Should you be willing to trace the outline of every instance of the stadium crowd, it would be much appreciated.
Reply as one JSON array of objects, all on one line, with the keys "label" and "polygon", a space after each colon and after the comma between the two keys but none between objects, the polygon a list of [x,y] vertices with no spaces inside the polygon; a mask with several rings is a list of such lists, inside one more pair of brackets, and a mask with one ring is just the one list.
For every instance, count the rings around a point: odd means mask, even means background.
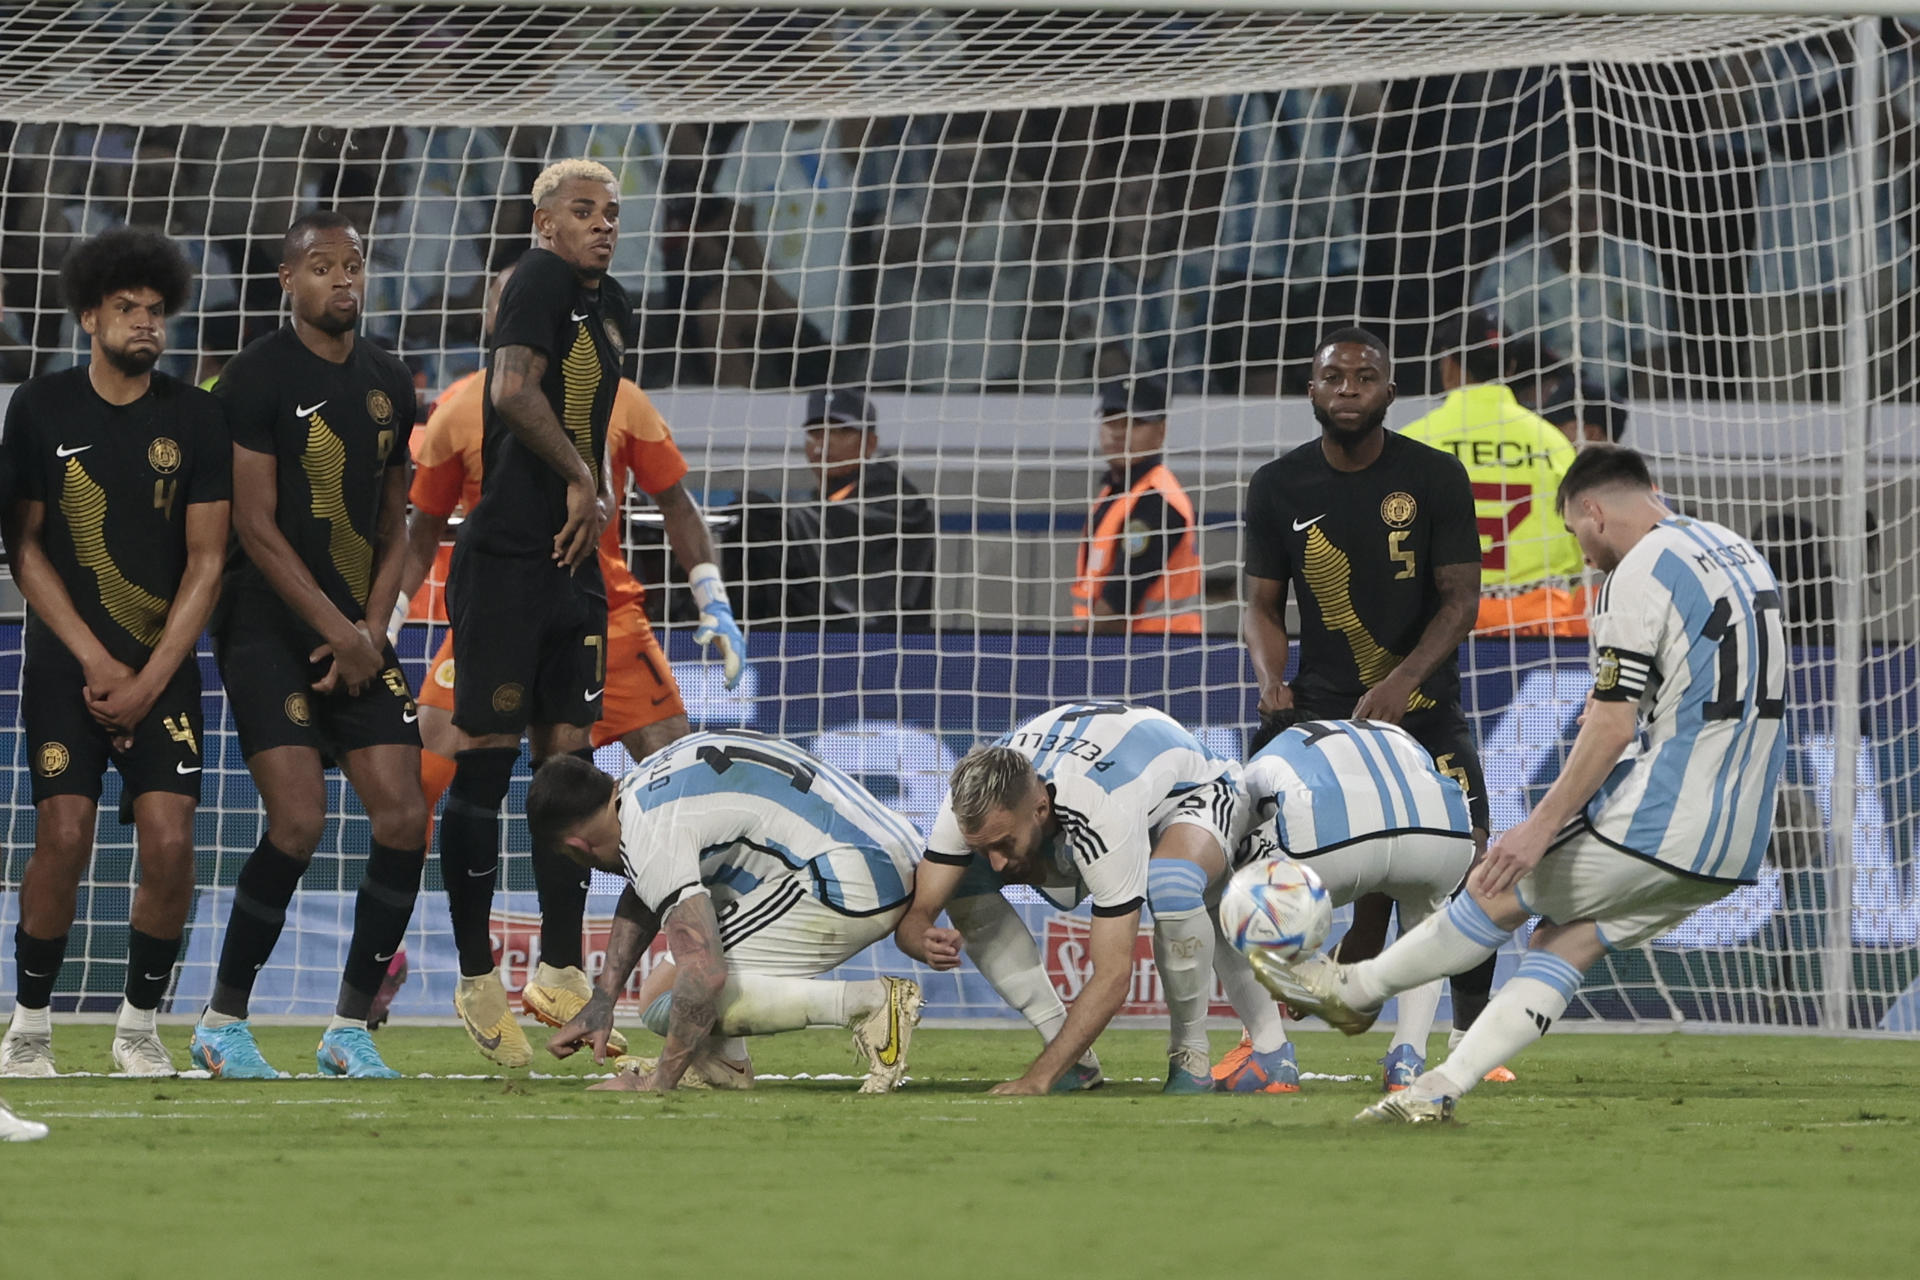
[{"label": "stadium crowd", "polygon": [[[123,222],[163,230],[187,244],[201,281],[170,345],[199,377],[277,322],[276,239],[297,207],[339,206],[370,232],[370,335],[408,358],[424,388],[438,389],[477,365],[485,283],[528,243],[525,186],[549,157],[585,154],[609,164],[621,180],[626,230],[614,274],[636,288],[640,385],[809,389],[832,385],[959,391],[1081,384],[1127,373],[1157,373],[1178,393],[1299,394],[1317,329],[1355,319],[1384,332],[1398,353],[1435,352],[1434,319],[1477,304],[1532,342],[1558,402],[1605,405],[1646,395],[1817,401],[1837,396],[1851,225],[1848,48],[1828,37],[1712,64],[1650,71],[1676,78],[1667,117],[1604,111],[1611,79],[1576,68],[1517,70],[1102,107],[696,125],[361,129],[0,123],[5,162],[0,268],[6,283],[0,375],[12,380],[71,363],[83,347],[56,291],[57,266],[75,240]],[[1879,395],[1913,393],[1915,27],[1890,19],[1885,29],[1883,145],[1875,183]]]}]

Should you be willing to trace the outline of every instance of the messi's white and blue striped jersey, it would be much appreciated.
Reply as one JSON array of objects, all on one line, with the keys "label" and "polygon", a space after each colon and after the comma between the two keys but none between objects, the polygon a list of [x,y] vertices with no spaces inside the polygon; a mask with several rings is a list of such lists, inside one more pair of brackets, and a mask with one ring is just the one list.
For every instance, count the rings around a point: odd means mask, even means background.
[{"label": "messi's white and blue striped jersey", "polygon": [[688,893],[706,891],[721,905],[744,895],[769,878],[799,874],[823,905],[847,915],[868,917],[909,901],[922,838],[909,820],[887,808],[847,774],[786,741],[742,729],[692,733],[642,760],[622,779],[618,792],[622,857],[628,881],[649,909],[661,914]]},{"label": "messi's white and blue striped jersey", "polygon": [[1412,830],[1471,837],[1472,823],[1464,790],[1456,780],[1441,773],[1424,747],[1403,727],[1370,721],[1311,721],[1294,725],[1270,741],[1245,765],[1243,782],[1262,833],[1270,832],[1280,849],[1293,856],[1307,856],[1379,835]]},{"label": "messi's white and blue striped jersey", "polygon": [[[1244,805],[1236,763],[1216,757],[1185,728],[1160,711],[1117,703],[1090,702],[1061,705],[1018,726],[997,742],[1028,757],[1052,794],[1052,806],[1061,830],[1042,889],[1071,889],[1073,898],[1091,897],[1095,914],[1123,915],[1144,903],[1152,831],[1175,812],[1189,794],[1225,779],[1226,789],[1212,798],[1222,811],[1211,816],[1223,835],[1233,835]],[[973,856],[947,800],[937,815],[926,853],[929,860],[965,865]]]},{"label": "messi's white and blue striped jersey", "polygon": [[1770,836],[1776,789],[1788,749],[1783,724],[1789,664],[1778,585],[1765,560],[1747,540],[1720,525],[1678,517],[1663,520],[1629,551],[1602,586],[1591,623],[1595,700],[1637,702],[1646,743],[1629,750],[1588,805],[1585,821],[1608,844],[1694,877],[1742,884],[1756,879]]}]

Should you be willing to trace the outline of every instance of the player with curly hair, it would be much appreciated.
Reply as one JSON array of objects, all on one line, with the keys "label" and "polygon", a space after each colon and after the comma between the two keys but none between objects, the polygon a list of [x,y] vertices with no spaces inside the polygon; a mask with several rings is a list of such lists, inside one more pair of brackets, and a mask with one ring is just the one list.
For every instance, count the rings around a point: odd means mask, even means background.
[{"label": "player with curly hair", "polygon": [[192,272],[177,246],[155,231],[120,227],[77,245],[61,269],[66,302],[91,342],[89,363],[26,381],[8,405],[3,446],[14,491],[4,514],[15,579],[27,601],[21,703],[37,817],[35,844],[20,886],[20,918],[15,934],[16,1010],[0,1049],[0,1076],[53,1076],[50,1004],[75,914],[78,886],[91,860],[102,779],[110,761],[123,779],[122,818],[135,826],[141,875],[131,906],[124,993],[112,1045],[115,1066],[129,1075],[168,1076],[176,1070],[155,1032],[155,1013],[172,978],[194,886],[194,819],[203,776],[200,680],[194,649],[216,602],[229,528],[231,452],[222,408],[213,396],[154,369],[165,347],[166,321],[186,300]]}]

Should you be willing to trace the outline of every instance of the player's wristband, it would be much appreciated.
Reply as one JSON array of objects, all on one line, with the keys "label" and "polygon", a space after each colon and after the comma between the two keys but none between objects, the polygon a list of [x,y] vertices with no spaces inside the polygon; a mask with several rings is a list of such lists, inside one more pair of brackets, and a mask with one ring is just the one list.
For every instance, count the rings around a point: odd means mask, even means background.
[{"label": "player's wristband", "polygon": [[693,567],[689,575],[689,584],[696,603],[704,613],[716,603],[726,608],[731,614],[731,607],[726,588],[718,567],[710,561]]},{"label": "player's wristband", "polygon": [[386,633],[390,642],[395,641],[410,611],[410,598],[402,592],[397,598],[386,628]]}]

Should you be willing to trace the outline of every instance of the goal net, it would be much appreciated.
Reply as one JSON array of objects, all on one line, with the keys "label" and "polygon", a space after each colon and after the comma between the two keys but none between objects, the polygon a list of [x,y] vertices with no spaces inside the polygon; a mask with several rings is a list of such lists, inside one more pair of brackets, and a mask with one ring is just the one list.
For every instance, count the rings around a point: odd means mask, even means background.
[{"label": "goal net", "polygon": [[[1597,965],[1569,1016],[1606,1023],[1917,1030],[1920,509],[1915,306],[1917,34],[1905,21],[1803,15],[1538,12],[1269,12],[1076,4],[962,10],[499,3],[91,3],[15,5],[0,16],[5,381],[85,358],[55,277],[76,240],[127,221],[176,235],[200,271],[190,307],[172,322],[166,368],[200,380],[281,319],[277,237],[297,210],[337,205],[370,236],[367,337],[401,352],[430,396],[480,363],[484,288],[528,243],[531,179],[550,159],[589,155],[617,173],[624,198],[615,270],[639,304],[638,378],[673,427],[749,635],[750,669],[731,692],[690,642],[690,600],[646,498],[629,495],[625,535],[695,726],[742,725],[788,736],[859,775],[890,805],[927,825],[958,755],[1051,704],[1093,695],[1165,707],[1223,754],[1242,755],[1256,697],[1239,629],[1244,485],[1256,468],[1318,432],[1303,387],[1316,336],[1358,321],[1388,339],[1396,359],[1395,428],[1437,406],[1474,331],[1498,330],[1501,381],[1554,422],[1647,451],[1674,506],[1755,537],[1783,577],[1793,647],[1789,770],[1762,878],[1653,943]],[[1157,379],[1170,395],[1164,458],[1192,504],[1200,634],[1082,634],[1072,612],[1079,549],[1106,463],[1095,429],[1100,386],[1122,376]],[[1514,824],[1557,773],[1590,683],[1583,639],[1505,631],[1478,633],[1463,651],[1464,699],[1480,743],[1495,830]],[[317,1017],[330,1009],[369,833],[356,801],[335,790],[330,825],[254,1008]],[[200,890],[173,1008],[193,1012],[207,996],[232,882],[263,823],[211,663],[205,657],[211,749],[198,835]],[[118,999],[134,858],[112,778],[58,1003],[104,1011]],[[35,822],[18,722],[18,596],[0,634],[0,726],[11,765],[0,930],[10,940]],[[879,455],[861,472],[818,473],[806,454],[810,390],[866,394]],[[455,972],[437,869],[430,866],[398,1013],[446,1015]],[[512,986],[537,958],[538,934],[523,822],[524,763],[505,820],[509,870],[495,930]],[[891,467],[919,494],[876,544],[848,538],[849,486]],[[1063,995],[1084,980],[1085,922],[1023,901]],[[926,978],[934,1017],[1006,1016],[972,971]],[[416,682],[445,625],[430,590],[400,644]],[[1145,943],[1129,1013],[1158,1001]],[[599,950],[616,886],[598,882],[591,912]],[[881,947],[848,972],[899,971],[906,962]],[[1483,528],[1497,542],[1526,518],[1511,505]],[[12,999],[11,945],[0,944],[0,1008]]]}]

